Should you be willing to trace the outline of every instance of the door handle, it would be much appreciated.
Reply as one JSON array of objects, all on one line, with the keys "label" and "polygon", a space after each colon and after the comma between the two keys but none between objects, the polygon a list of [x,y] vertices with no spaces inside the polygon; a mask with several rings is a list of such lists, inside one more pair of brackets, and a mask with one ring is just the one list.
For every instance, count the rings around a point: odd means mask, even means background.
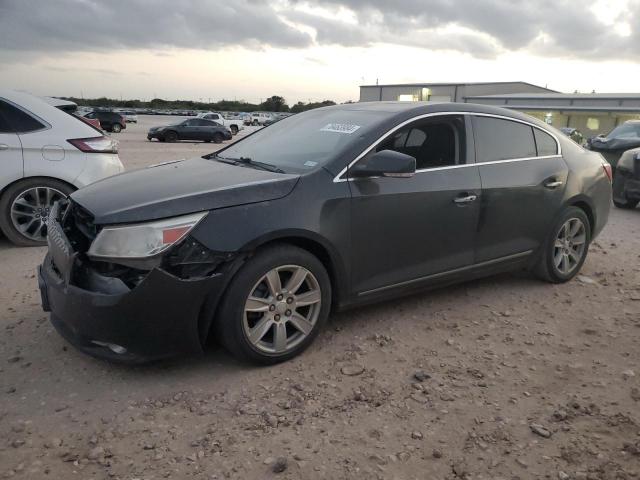
[{"label": "door handle", "polygon": [[477,195],[469,195],[461,197],[457,197],[452,201],[457,204],[463,204],[470,203],[476,200],[477,199]]},{"label": "door handle", "polygon": [[545,184],[545,187],[549,189],[554,189],[558,187],[563,185],[563,182],[561,181],[551,180]]},{"label": "door handle", "polygon": [[0,151],[7,150],[9,149],[9,146],[5,144],[0,144]]}]

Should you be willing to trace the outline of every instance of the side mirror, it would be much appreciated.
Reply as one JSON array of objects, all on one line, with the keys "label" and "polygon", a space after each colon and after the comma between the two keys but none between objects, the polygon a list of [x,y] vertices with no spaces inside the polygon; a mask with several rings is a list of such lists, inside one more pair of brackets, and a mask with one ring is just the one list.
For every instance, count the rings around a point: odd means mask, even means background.
[{"label": "side mirror", "polygon": [[383,150],[374,154],[365,161],[359,163],[349,170],[349,177],[354,178],[381,177],[390,177],[403,178],[412,177],[416,171],[416,159],[412,156],[391,150]]}]

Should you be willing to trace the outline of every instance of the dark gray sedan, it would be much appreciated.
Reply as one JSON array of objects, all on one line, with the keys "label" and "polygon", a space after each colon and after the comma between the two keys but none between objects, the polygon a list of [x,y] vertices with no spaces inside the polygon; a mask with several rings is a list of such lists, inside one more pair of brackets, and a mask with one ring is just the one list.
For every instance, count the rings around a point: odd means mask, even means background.
[{"label": "dark gray sedan", "polygon": [[225,140],[230,140],[233,136],[229,129],[213,121],[204,119],[192,118],[164,126],[150,128],[147,135],[148,140],[157,139],[162,142],[173,142],[181,140],[199,140],[199,141],[220,143]]},{"label": "dark gray sedan", "polygon": [[528,269],[546,282],[569,282],[581,269],[591,243],[607,223],[611,200],[611,168],[599,154],[586,150],[545,123],[510,110],[467,104],[392,103],[350,104],[317,109],[289,117],[205,157],[130,172],[97,183],[76,192],[50,215],[49,251],[38,273],[43,304],[58,331],[83,351],[117,360],[137,361],[202,350],[208,338],[214,337],[236,356],[258,363],[275,363],[298,355],[313,341],[333,310],[396,298],[425,289],[511,270]]}]

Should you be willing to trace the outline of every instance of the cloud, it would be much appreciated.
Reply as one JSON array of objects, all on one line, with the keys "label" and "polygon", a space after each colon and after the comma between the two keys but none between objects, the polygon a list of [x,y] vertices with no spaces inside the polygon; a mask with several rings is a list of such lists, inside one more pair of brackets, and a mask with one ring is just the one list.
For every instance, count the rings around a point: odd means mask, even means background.
[{"label": "cloud", "polygon": [[640,60],[640,30],[633,28],[625,35],[615,26],[640,24],[640,0],[618,0],[617,14],[603,16],[594,13],[603,0],[409,0],[111,0],[0,0],[0,56],[11,62],[52,54],[83,51],[98,52],[125,49],[146,49],[161,55],[179,56],[179,50],[184,48],[210,50],[228,47],[259,49],[265,46],[300,49],[321,45],[337,45],[345,47],[371,47],[378,43],[466,53],[476,58],[490,58],[505,52],[526,51],[543,56],[591,59]]},{"label": "cloud", "polygon": [[0,49],[7,51],[44,52],[67,51],[90,51],[127,48],[160,50],[167,47],[206,49],[213,49],[228,46],[265,45],[302,48],[310,45],[311,39],[308,34],[287,25],[280,19],[273,8],[262,0],[231,0],[219,1],[195,0],[112,0],[108,1],[94,0],[0,0]]}]

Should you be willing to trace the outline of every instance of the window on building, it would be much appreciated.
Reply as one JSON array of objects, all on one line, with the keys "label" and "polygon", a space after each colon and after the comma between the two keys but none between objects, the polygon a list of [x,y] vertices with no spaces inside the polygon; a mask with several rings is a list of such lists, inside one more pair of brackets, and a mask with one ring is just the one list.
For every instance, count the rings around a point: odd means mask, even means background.
[{"label": "window on building", "polygon": [[558,153],[556,140],[550,135],[540,129],[534,128],[534,134],[537,150],[538,156],[542,156],[555,155]]},{"label": "window on building", "polygon": [[591,117],[587,119],[586,127],[590,130],[595,131],[596,131],[600,129],[600,122],[598,118],[593,118]]},{"label": "window on building", "polygon": [[473,124],[477,162],[484,162],[500,160],[536,157],[537,153],[532,126],[521,123],[489,117],[473,117]]}]

